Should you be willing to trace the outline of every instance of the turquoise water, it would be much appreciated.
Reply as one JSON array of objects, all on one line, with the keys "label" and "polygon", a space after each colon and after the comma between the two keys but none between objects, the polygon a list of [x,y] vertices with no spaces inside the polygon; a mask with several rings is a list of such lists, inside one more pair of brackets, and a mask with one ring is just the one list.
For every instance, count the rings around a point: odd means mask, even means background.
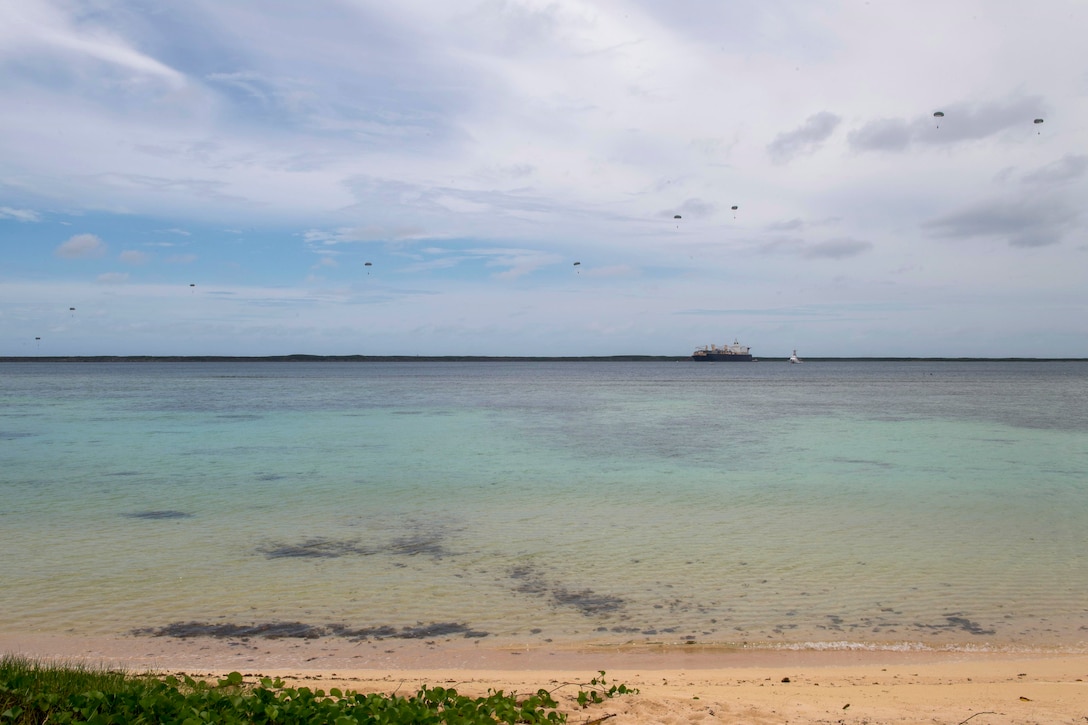
[{"label": "turquoise water", "polygon": [[0,370],[0,632],[119,634],[186,623],[236,625],[298,622],[363,637],[437,623],[490,644],[676,642],[752,647],[1084,649],[1088,642],[1088,364],[1081,362],[809,362],[805,363],[696,364],[687,362],[137,363],[9,363]]}]

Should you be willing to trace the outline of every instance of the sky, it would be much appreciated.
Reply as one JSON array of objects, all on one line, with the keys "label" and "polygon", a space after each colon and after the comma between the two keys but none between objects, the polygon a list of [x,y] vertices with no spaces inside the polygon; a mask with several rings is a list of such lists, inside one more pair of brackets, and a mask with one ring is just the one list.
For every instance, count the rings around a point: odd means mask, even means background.
[{"label": "sky", "polygon": [[1088,357],[1088,64],[1084,63],[1088,4],[1080,0],[732,0],[324,0],[187,0],[182,4],[125,0],[20,0],[0,5],[0,355],[688,355],[697,347],[741,341],[757,357],[837,356]]}]

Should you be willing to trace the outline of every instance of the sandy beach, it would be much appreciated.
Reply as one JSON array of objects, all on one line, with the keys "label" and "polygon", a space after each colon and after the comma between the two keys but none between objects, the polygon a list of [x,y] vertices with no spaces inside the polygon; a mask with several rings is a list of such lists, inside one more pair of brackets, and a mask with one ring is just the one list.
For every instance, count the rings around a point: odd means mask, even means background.
[{"label": "sandy beach", "polygon": [[[417,642],[318,640],[252,640],[174,639],[158,637],[90,637],[0,634],[0,651],[47,661],[78,662],[135,671],[184,672],[197,676],[217,676],[236,670],[250,677],[261,675],[279,677],[291,684],[327,689],[334,686],[361,692],[412,692],[421,685],[452,687],[467,695],[486,694],[489,689],[526,693],[542,688],[552,691],[574,723],[607,722],[611,725],[662,723],[930,723],[986,725],[1001,723],[1088,723],[1088,655],[937,652],[823,652],[729,651],[676,647],[631,649],[493,648],[460,640]],[[639,691],[579,711],[573,698],[602,670],[609,684],[624,684]]]}]

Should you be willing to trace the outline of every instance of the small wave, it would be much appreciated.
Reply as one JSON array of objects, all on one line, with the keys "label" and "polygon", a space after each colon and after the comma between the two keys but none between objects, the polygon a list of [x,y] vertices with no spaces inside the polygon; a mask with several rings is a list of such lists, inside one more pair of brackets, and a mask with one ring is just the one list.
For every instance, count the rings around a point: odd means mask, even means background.
[{"label": "small wave", "polygon": [[787,651],[830,651],[897,652],[937,652],[1023,654],[1057,654],[1061,653],[1078,654],[1088,652],[1088,643],[1080,643],[1068,646],[1054,647],[1024,646],[1020,645],[968,644],[931,645],[920,642],[860,642],[859,641],[813,641],[789,643],[748,643],[745,649],[763,649]]}]

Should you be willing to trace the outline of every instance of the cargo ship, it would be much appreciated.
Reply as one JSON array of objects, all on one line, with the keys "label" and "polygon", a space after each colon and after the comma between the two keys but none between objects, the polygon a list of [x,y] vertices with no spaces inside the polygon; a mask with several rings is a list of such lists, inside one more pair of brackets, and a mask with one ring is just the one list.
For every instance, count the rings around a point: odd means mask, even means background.
[{"label": "cargo ship", "polygon": [[735,339],[733,345],[724,345],[721,347],[712,344],[695,350],[691,356],[694,361],[753,361],[749,346],[743,346]]}]

